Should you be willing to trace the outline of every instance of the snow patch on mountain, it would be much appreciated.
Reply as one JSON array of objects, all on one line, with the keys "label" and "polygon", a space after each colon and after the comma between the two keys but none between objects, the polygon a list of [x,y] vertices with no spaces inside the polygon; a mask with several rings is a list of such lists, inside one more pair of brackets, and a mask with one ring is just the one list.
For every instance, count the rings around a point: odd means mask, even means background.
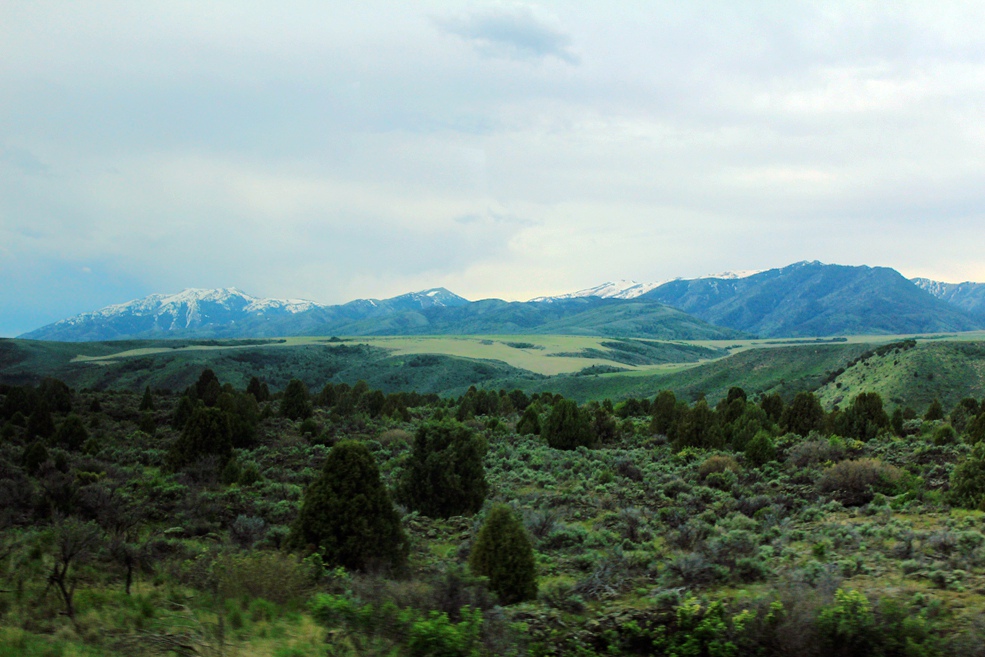
[{"label": "snow patch on mountain", "polygon": [[608,282],[589,288],[566,294],[551,296],[541,296],[529,300],[533,302],[551,302],[559,300],[590,297],[625,299],[635,298],[658,287],[664,283],[642,283],[632,280],[620,280],[615,282]]}]

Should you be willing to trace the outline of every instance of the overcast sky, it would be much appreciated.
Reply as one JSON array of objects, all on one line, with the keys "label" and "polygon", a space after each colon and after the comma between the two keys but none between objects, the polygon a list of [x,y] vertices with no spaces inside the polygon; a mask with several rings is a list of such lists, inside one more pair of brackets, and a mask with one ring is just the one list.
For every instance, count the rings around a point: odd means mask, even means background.
[{"label": "overcast sky", "polygon": [[765,269],[803,260],[885,266],[946,281],[985,280],[985,5],[981,2],[646,2],[586,3],[458,2],[56,2],[5,0],[0,4],[0,335],[15,335],[73,314],[153,293],[232,285],[257,296],[297,297],[332,303],[443,286],[468,298],[526,299],[623,278],[650,281],[739,269]]}]

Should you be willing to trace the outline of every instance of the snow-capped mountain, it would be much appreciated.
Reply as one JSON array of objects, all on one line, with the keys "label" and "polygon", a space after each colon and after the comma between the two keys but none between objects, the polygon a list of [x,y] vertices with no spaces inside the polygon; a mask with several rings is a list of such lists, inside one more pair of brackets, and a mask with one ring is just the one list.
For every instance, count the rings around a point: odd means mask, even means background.
[{"label": "snow-capped mountain", "polygon": [[646,293],[663,283],[641,283],[631,280],[620,280],[615,282],[607,282],[593,287],[562,295],[537,297],[530,300],[532,302],[549,302],[566,299],[592,297],[626,299],[631,299]]},{"label": "snow-capped mountain", "polygon": [[279,299],[254,297],[235,288],[202,289],[190,288],[176,294],[153,294],[143,298],[78,315],[41,328],[21,336],[26,339],[73,341],[108,340],[138,337],[145,338],[185,336],[231,337],[248,334],[269,335],[286,330],[285,335],[299,334],[309,327],[338,320],[361,320],[384,314],[467,304],[467,300],[441,287],[408,294],[385,300],[367,299],[353,301],[343,306],[330,306],[303,299]]},{"label": "snow-capped mountain", "polygon": [[744,270],[732,272],[724,272],[717,274],[702,276],[695,279],[684,279],[679,277],[671,280],[652,283],[640,283],[634,280],[621,280],[614,282],[606,282],[596,286],[571,293],[559,295],[535,297],[529,301],[534,302],[549,302],[566,299],[591,297],[625,299],[633,299],[643,295],[669,282],[684,280],[720,279],[727,280],[737,280],[749,277],[762,272],[764,270]]},{"label": "snow-capped mountain", "polygon": [[937,281],[925,278],[912,278],[911,282],[939,299],[954,305],[976,316],[985,318],[985,283],[972,282],[952,283]]}]

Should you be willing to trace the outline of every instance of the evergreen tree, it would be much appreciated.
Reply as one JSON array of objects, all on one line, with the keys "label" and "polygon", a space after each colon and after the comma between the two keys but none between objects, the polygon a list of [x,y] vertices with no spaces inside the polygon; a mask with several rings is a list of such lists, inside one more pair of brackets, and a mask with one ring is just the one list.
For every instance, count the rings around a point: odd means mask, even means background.
[{"label": "evergreen tree", "polygon": [[71,390],[65,383],[57,379],[48,377],[43,379],[38,388],[38,393],[52,412],[61,413],[70,413],[72,409],[71,400],[72,395]]},{"label": "evergreen tree", "polygon": [[258,404],[266,402],[270,400],[269,388],[265,382],[261,382],[259,378],[253,375],[247,387],[246,392],[253,397]]},{"label": "evergreen tree", "polygon": [[674,444],[678,449],[685,447],[719,448],[724,445],[724,434],[715,414],[709,407],[706,401],[701,399],[690,409],[682,413],[673,436]]},{"label": "evergreen tree", "polygon": [[258,405],[254,397],[250,394],[230,393],[223,393],[218,400],[217,405],[227,416],[229,422],[233,448],[248,449],[255,446],[260,412]]},{"label": "evergreen tree", "polygon": [[285,390],[280,406],[280,415],[289,419],[296,420],[303,420],[312,416],[313,411],[309,393],[307,386],[301,381],[297,379],[292,379]]},{"label": "evergreen tree", "polygon": [[935,398],[929,406],[924,416],[924,421],[935,421],[944,419],[944,409],[939,399]]},{"label": "evergreen tree", "polygon": [[811,431],[820,430],[824,424],[824,411],[815,395],[809,392],[802,392],[797,394],[789,406],[784,410],[780,423],[784,430],[806,437]]},{"label": "evergreen tree", "polygon": [[78,415],[70,414],[66,418],[60,425],[55,433],[54,440],[57,445],[61,446],[70,451],[75,451],[81,448],[89,436],[82,420]]},{"label": "evergreen tree", "polygon": [[846,429],[845,433],[849,436],[863,441],[867,441],[877,436],[879,432],[890,427],[890,420],[883,408],[882,399],[878,393],[860,393],[854,400],[846,414]]},{"label": "evergreen tree", "polygon": [[188,421],[195,412],[196,404],[191,397],[186,394],[181,397],[176,405],[171,424],[174,429],[179,430],[183,430]]},{"label": "evergreen tree", "polygon": [[674,393],[669,390],[662,390],[656,397],[651,405],[651,413],[652,419],[650,427],[651,433],[663,435],[669,435],[671,431],[671,427],[676,423],[679,415],[678,402]]},{"label": "evergreen tree", "polygon": [[153,411],[155,408],[153,397],[149,385],[145,389],[141,402],[138,410],[142,412],[147,411]]},{"label": "evergreen tree", "polygon": [[586,413],[572,400],[560,399],[554,405],[552,411],[542,429],[543,435],[546,439],[549,446],[555,449],[572,450],[579,446],[592,447],[594,442],[589,420]]},{"label": "evergreen tree", "polygon": [[203,457],[213,455],[219,458],[222,467],[232,454],[232,438],[228,416],[220,408],[197,407],[186,424],[182,433],[169,450],[167,461],[171,470],[177,470]]},{"label": "evergreen tree", "polygon": [[783,414],[784,408],[783,400],[779,393],[773,393],[764,396],[760,402],[760,406],[766,413],[771,422],[779,424]]},{"label": "evergreen tree", "polygon": [[516,426],[516,432],[520,435],[540,435],[541,431],[541,427],[539,417],[539,404],[532,404],[527,406]]},{"label": "evergreen tree", "polygon": [[215,406],[222,391],[222,387],[218,378],[212,369],[206,368],[201,374],[194,387],[196,397],[209,407]]},{"label": "evergreen tree", "polygon": [[895,435],[901,437],[904,435],[904,420],[902,408],[896,407],[890,420],[890,425]]},{"label": "evergreen tree", "polygon": [[498,594],[502,603],[507,605],[536,598],[537,593],[536,570],[532,546],[523,526],[508,506],[496,505],[490,511],[474,542],[469,558],[469,565],[473,574],[488,577],[491,590]]},{"label": "evergreen tree", "polygon": [[408,543],[389,495],[380,478],[377,465],[366,445],[348,440],[337,443],[329,453],[321,474],[306,490],[300,511],[288,537],[288,547],[321,549],[327,564],[358,570],[377,564],[399,569],[405,565],[408,552]]},{"label": "evergreen tree", "polygon": [[471,515],[481,509],[488,491],[483,462],[486,450],[485,440],[463,424],[452,421],[421,424],[416,433],[411,455],[398,490],[398,499],[409,507],[427,516],[445,518],[455,515]]},{"label": "evergreen tree", "polygon": [[27,427],[27,437],[31,439],[36,437],[48,439],[54,434],[56,428],[47,402],[42,399],[38,402],[28,420]]}]

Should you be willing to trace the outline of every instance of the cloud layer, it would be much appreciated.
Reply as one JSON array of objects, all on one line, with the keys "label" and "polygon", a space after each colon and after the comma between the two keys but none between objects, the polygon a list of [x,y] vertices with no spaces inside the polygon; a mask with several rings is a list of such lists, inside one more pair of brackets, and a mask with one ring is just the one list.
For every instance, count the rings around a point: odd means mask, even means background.
[{"label": "cloud layer", "polygon": [[262,7],[240,3],[96,2],[79,5],[17,1],[0,6],[0,328],[7,336],[98,306],[190,286],[236,286],[253,294],[337,302],[443,285],[467,297],[529,298],[623,278],[652,280],[732,269],[759,269],[801,260],[895,266],[907,275],[985,281],[985,44],[985,9],[969,4],[799,3],[574,3],[361,3],[349,7],[315,2]]}]

